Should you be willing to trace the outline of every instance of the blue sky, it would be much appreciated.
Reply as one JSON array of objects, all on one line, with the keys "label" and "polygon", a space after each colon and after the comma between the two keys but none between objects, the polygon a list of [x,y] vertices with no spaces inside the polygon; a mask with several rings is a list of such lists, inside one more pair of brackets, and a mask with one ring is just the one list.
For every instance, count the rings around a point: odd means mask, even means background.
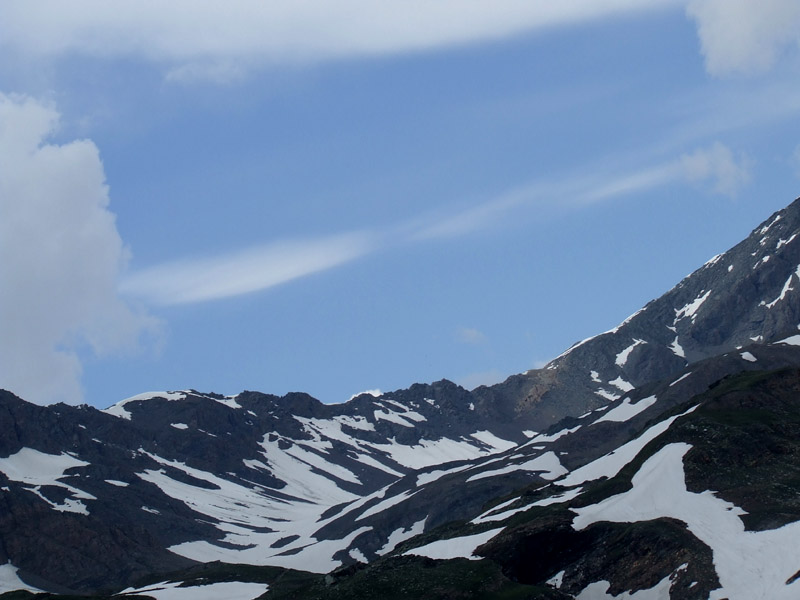
[{"label": "blue sky", "polygon": [[798,196],[800,173],[799,8],[793,0],[640,0],[540,2],[249,2],[74,2],[10,1],[0,4],[0,385],[34,402],[84,402],[103,407],[141,391],[188,389],[234,394],[246,389],[279,394],[303,390],[328,403],[368,389],[390,390],[446,377],[470,388],[546,363],[576,341],[608,329],[748,234],[757,224]]}]

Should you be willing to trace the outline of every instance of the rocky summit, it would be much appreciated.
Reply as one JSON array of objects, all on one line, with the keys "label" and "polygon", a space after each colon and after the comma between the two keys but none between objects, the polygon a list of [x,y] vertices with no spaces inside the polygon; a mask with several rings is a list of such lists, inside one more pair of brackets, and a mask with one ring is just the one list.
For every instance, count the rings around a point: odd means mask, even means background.
[{"label": "rocky summit", "polygon": [[100,411],[87,406],[36,406],[8,392],[0,392],[0,597],[19,598],[59,595],[165,599],[348,598],[757,599],[800,599],[800,199],[769,218],[737,246],[714,258],[612,330],[578,342],[543,368],[512,376],[503,383],[468,391],[446,380],[375,396],[366,393],[338,405],[325,405],[301,392],[280,397],[254,392],[225,396],[191,390],[144,393]]}]

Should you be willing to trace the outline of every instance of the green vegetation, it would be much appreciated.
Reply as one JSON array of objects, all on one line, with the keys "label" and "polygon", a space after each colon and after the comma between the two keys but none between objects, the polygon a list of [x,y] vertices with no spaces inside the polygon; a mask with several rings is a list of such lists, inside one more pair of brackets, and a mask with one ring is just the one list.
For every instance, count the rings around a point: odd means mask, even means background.
[{"label": "green vegetation", "polygon": [[570,598],[548,587],[525,585],[511,581],[503,575],[498,565],[488,560],[470,561],[465,559],[435,560],[413,556],[399,556],[379,560],[366,567],[345,569],[326,578],[321,576],[313,583],[304,588],[289,590],[277,585],[265,596],[265,600],[371,600],[375,598],[390,600],[432,599],[517,600],[557,600]]}]

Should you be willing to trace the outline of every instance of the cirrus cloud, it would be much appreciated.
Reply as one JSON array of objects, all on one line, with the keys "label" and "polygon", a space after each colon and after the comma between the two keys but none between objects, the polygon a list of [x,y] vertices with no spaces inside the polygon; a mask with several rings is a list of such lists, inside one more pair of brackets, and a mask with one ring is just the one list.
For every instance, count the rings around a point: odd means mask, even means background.
[{"label": "cirrus cloud", "polygon": [[149,302],[165,306],[192,303],[227,298],[264,290],[298,278],[338,266],[367,254],[375,249],[374,235],[366,233],[350,233],[334,236],[304,240],[292,240],[252,247],[223,256],[178,260],[157,265],[132,274],[123,281],[120,288],[123,293],[143,298]]}]

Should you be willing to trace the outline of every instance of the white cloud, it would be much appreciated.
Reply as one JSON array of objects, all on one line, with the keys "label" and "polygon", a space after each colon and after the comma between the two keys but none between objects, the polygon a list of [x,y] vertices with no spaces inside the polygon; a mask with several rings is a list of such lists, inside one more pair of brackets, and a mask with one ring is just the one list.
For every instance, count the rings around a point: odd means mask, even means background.
[{"label": "white cloud", "polygon": [[132,56],[163,62],[181,71],[182,65],[191,65],[181,74],[197,78],[205,67],[218,74],[222,64],[227,72],[233,62],[245,67],[255,64],[284,64],[417,51],[503,38],[535,30],[679,4],[678,0],[561,0],[557,2],[531,2],[527,0],[405,0],[401,2],[376,2],[372,0],[338,0],[334,2],[313,2],[309,0],[229,0],[223,3],[206,0],[173,0],[166,2],[151,0],[76,0],[66,3],[56,0],[7,0],[0,4],[0,48],[45,58],[74,53],[102,58]]},{"label": "white cloud", "polygon": [[72,403],[82,401],[79,349],[86,346],[98,356],[137,346],[141,333],[156,333],[158,322],[134,311],[116,296],[116,282],[128,256],[116,228],[114,215],[108,210],[109,199],[102,164],[95,144],[85,139],[58,146],[45,142],[59,124],[56,109],[26,97],[0,95],[0,279],[0,385],[31,401],[43,403],[63,401]]},{"label": "white cloud", "polygon": [[711,180],[714,192],[726,195],[733,196],[746,184],[750,181],[751,160],[744,156],[736,157],[728,146],[716,141],[711,147],[697,150],[691,154],[684,155],[681,159],[681,164],[687,178],[691,181],[700,181]]},{"label": "white cloud", "polygon": [[226,256],[180,260],[155,266],[130,275],[120,284],[121,291],[160,305],[177,305],[226,298],[267,289],[286,282],[340,265],[365,255],[375,249],[375,236],[367,233],[352,233],[317,239],[285,241],[246,249]]},{"label": "white cloud", "polygon": [[359,396],[366,394],[370,395],[374,397],[380,397],[382,394],[382,390],[375,388],[377,389],[369,389],[350,396],[349,400],[353,400]]},{"label": "white cloud", "polygon": [[737,72],[748,74],[764,71],[770,68],[784,49],[791,45],[797,46],[800,28],[800,3],[794,0],[691,0],[687,7],[687,14],[696,21],[707,70],[714,75],[724,75]]}]

